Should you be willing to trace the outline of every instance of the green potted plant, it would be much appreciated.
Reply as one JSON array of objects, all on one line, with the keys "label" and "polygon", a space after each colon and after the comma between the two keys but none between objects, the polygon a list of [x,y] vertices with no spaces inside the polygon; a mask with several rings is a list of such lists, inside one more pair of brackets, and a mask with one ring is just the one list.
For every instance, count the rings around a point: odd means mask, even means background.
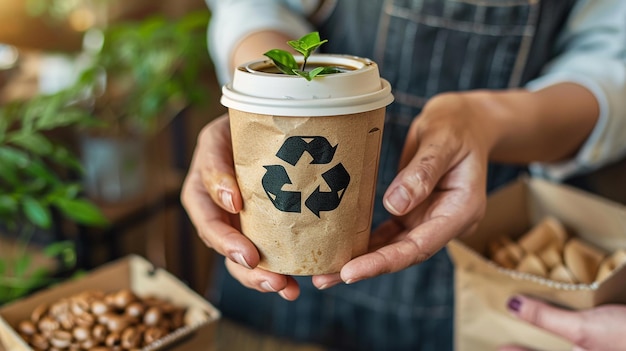
[{"label": "green potted plant", "polygon": [[[81,172],[80,163],[68,147],[53,137],[53,133],[64,127],[71,127],[89,122],[89,116],[79,109],[66,105],[67,97],[67,93],[45,96],[37,96],[27,101],[12,102],[0,108],[0,234],[18,242],[20,249],[15,252],[2,252],[7,249],[0,246],[0,304],[12,300],[51,282],[50,271],[44,267],[33,267],[32,256],[28,252],[29,244],[38,231],[52,229],[56,213],[72,222],[87,225],[104,225],[106,220],[95,205],[82,196],[81,186],[71,174]],[[66,242],[54,242],[43,250],[44,254],[53,257],[61,257],[65,266],[75,263],[75,255],[71,244]]]},{"label": "green potted plant", "polygon": [[311,32],[296,40],[291,40],[286,43],[302,56],[300,64],[291,52],[280,49],[274,49],[267,51],[264,55],[269,58],[277,69],[284,74],[289,75],[295,75],[300,76],[310,81],[316,76],[343,72],[346,68],[342,69],[339,67],[330,63],[316,66],[311,69],[307,70],[307,64],[310,57],[319,47],[329,40],[321,40],[318,32]]},{"label": "green potted plant", "polygon": [[206,101],[206,89],[199,76],[201,70],[207,68],[208,58],[205,33],[210,14],[206,11],[191,13],[177,20],[170,20],[160,16],[155,16],[139,21],[115,23],[102,30],[102,46],[88,53],[93,63],[84,72],[77,82],[75,89],[89,92],[89,96],[81,102],[101,123],[98,128],[91,128],[82,137],[82,156],[86,171],[86,190],[95,197],[109,201],[123,200],[140,192],[144,183],[143,147],[145,140],[166,126],[170,120],[186,107]]}]

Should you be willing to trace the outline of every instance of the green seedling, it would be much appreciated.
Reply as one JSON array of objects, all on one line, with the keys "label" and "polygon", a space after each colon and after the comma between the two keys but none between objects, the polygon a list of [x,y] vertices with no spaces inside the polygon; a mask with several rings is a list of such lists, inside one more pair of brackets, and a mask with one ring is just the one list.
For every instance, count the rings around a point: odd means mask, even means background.
[{"label": "green seedling", "polygon": [[298,75],[310,81],[316,76],[324,74],[331,74],[340,72],[339,68],[329,66],[317,67],[309,71],[305,70],[308,59],[315,50],[329,40],[321,40],[318,32],[312,32],[296,40],[291,40],[286,43],[290,46],[304,57],[302,65],[300,68],[291,52],[279,49],[274,49],[267,51],[264,55],[272,60],[275,66],[283,73],[289,75]]}]

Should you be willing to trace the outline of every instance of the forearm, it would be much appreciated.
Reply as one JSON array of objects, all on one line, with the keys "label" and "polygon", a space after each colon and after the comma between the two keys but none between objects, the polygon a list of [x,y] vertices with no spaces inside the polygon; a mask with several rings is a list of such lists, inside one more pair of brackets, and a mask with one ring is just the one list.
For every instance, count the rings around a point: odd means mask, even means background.
[{"label": "forearm", "polygon": [[[212,13],[212,18],[209,24],[208,39],[209,49],[218,77],[220,84],[227,84],[232,78],[234,63],[242,63],[260,57],[266,48],[278,45],[285,45],[284,41],[264,38],[261,33],[284,33],[293,38],[298,38],[311,31],[311,25],[306,21],[305,14],[290,6],[283,0],[208,0]],[[234,58],[241,55],[235,53],[237,47],[247,48],[250,42],[262,47],[252,51],[252,55],[244,55],[235,62]]]},{"label": "forearm", "polygon": [[474,97],[484,113],[479,118],[483,125],[489,148],[489,160],[510,163],[553,162],[573,157],[591,133],[598,119],[599,109],[596,99],[592,93],[582,86],[571,83],[562,83],[534,92],[519,90],[496,92],[476,92]]},{"label": "forearm", "polygon": [[263,53],[271,49],[277,48],[286,50],[293,51],[287,44],[287,41],[293,39],[283,33],[275,31],[261,31],[249,35],[242,39],[233,50],[230,63],[232,68],[234,68],[244,63],[263,57]]}]

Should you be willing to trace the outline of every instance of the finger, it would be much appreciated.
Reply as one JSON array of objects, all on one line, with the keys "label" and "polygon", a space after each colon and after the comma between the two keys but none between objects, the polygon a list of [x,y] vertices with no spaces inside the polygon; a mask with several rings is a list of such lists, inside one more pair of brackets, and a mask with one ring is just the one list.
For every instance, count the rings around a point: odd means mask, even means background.
[{"label": "finger", "polygon": [[382,274],[396,272],[415,264],[421,263],[443,248],[449,241],[460,234],[471,230],[484,212],[484,194],[475,190],[461,190],[437,192],[432,195],[428,202],[421,205],[428,209],[427,220],[414,227],[403,237],[400,228],[397,223],[389,222],[386,227],[391,232],[387,235],[376,230],[375,234],[381,237],[373,241],[380,243],[385,243],[383,238],[387,238],[387,244],[368,254],[356,258],[346,264],[341,271],[341,277],[345,282],[350,283]]},{"label": "finger", "polygon": [[382,247],[370,253],[358,257],[344,265],[340,273],[342,280],[349,284],[365,279],[388,273],[396,272],[424,261],[429,258],[442,248],[460,230],[455,222],[446,217],[442,216],[433,218],[410,231],[404,239]]},{"label": "finger", "polygon": [[229,121],[226,114],[206,126],[199,134],[197,146],[194,155],[191,169],[196,170],[200,173],[203,185],[208,193],[215,203],[219,204],[223,209],[231,213],[236,213],[240,211],[242,207],[242,200],[234,171]]},{"label": "finger", "polygon": [[577,341],[581,338],[584,318],[581,313],[576,312],[563,309],[552,306],[541,301],[523,296],[514,296],[507,302],[507,307],[511,313],[519,318],[539,327],[573,342]]},{"label": "finger", "polygon": [[277,293],[283,298],[290,301],[296,300],[299,295],[300,291],[298,284],[293,277],[283,275],[271,272],[258,268],[252,269],[248,269],[227,259],[225,260],[226,267],[230,274],[244,286],[262,292],[273,292]]},{"label": "finger", "polygon": [[212,200],[218,204],[223,209],[231,213],[237,213],[241,211],[243,202],[240,195],[239,188],[234,175],[223,173],[217,173],[216,169],[203,168],[202,173],[203,183],[205,188]]},{"label": "finger", "polygon": [[[234,220],[223,211],[224,205],[215,200],[216,196],[212,196],[208,191],[213,188],[205,186],[205,182],[211,183],[211,180],[204,179],[201,170],[209,165],[222,163],[221,168],[223,172],[232,173],[232,167],[225,166],[229,161],[214,161],[214,159],[221,160],[230,158],[229,153],[221,154],[212,154],[212,150],[229,144],[223,134],[228,134],[228,119],[222,116],[204,128],[199,139],[190,171],[185,180],[181,193],[181,201],[197,231],[200,237],[207,246],[213,248],[219,253],[246,267],[255,267],[259,260],[259,255],[255,246],[236,229],[231,224]],[[240,197],[238,189],[232,185],[231,190]]]},{"label": "finger", "polygon": [[323,290],[331,287],[343,282],[338,272],[334,274],[329,274],[313,276],[312,279],[313,285],[319,289],[319,290]]},{"label": "finger", "polygon": [[[392,219],[384,222],[371,234],[368,252],[374,251],[392,242],[395,242],[400,239],[394,239],[397,237],[403,232],[404,227],[394,219]],[[338,272],[334,274],[318,275],[312,277],[312,282],[318,289],[323,290],[344,282]]]},{"label": "finger", "polygon": [[427,197],[429,196],[441,178],[453,165],[454,152],[446,147],[443,140],[436,136],[429,136],[420,141],[419,146],[414,156],[408,164],[398,174],[392,182],[384,195],[383,202],[386,209],[395,215],[403,215],[413,209]]},{"label": "finger", "polygon": [[228,224],[230,220],[220,207],[218,207],[205,191],[203,186],[199,185],[193,178],[199,175],[189,175],[183,188],[182,202],[200,238],[208,247],[212,248],[219,253],[247,268],[253,268],[258,264],[260,257],[257,249],[252,242],[232,226]]},{"label": "finger", "polygon": [[391,243],[397,242],[403,238],[403,234],[405,231],[405,227],[399,222],[397,218],[392,218],[380,224],[372,234],[371,233],[369,244],[369,253]]}]

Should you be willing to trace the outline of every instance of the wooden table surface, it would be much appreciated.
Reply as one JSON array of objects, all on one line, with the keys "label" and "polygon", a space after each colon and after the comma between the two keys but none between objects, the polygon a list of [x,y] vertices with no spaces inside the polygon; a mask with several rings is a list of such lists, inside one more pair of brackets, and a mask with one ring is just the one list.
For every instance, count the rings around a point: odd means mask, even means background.
[{"label": "wooden table surface", "polygon": [[259,333],[250,330],[225,319],[221,319],[217,324],[214,341],[215,351],[222,351],[250,350],[261,351],[324,351],[324,349],[315,345],[302,344],[298,344]]},{"label": "wooden table surface", "polygon": [[[215,325],[215,329],[202,335],[195,334],[190,338],[176,345],[165,349],[168,351],[243,351],[249,350],[258,351],[324,351],[324,349],[314,345],[298,344],[261,334],[222,318]],[[14,351],[3,349],[0,339],[0,351]]]}]

